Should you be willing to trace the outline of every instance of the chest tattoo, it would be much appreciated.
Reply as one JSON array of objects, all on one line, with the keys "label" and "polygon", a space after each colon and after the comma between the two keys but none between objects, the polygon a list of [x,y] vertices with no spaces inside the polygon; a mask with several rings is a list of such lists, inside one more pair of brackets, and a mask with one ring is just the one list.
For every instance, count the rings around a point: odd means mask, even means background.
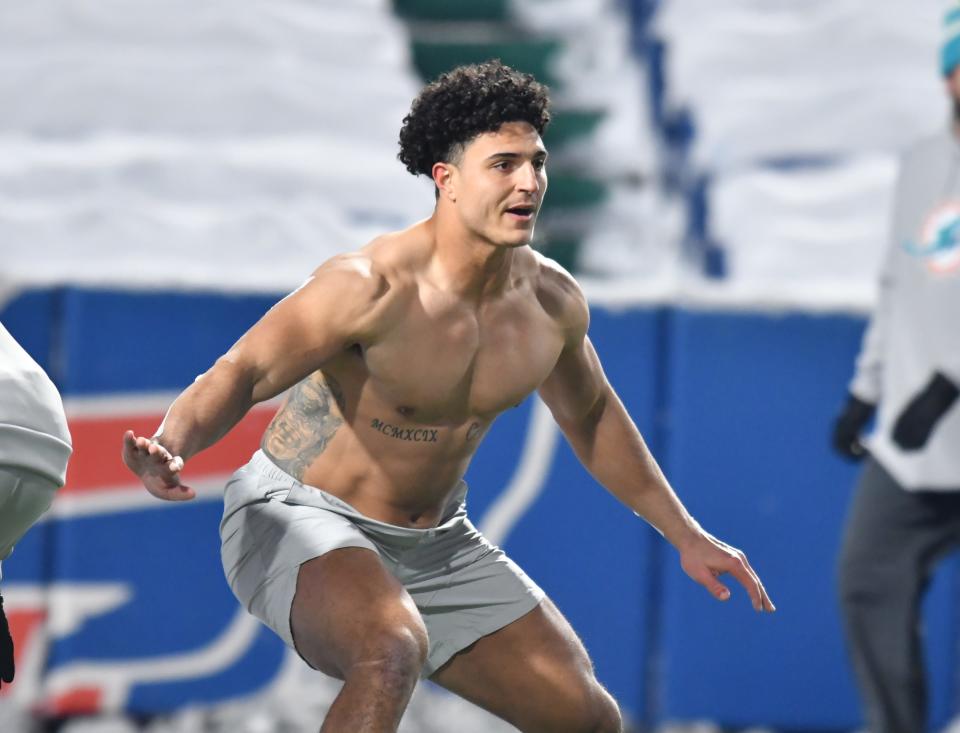
[{"label": "chest tattoo", "polygon": [[430,443],[434,443],[438,442],[439,429],[406,428],[386,423],[374,417],[371,423],[371,427],[386,436],[397,439],[409,442]]}]

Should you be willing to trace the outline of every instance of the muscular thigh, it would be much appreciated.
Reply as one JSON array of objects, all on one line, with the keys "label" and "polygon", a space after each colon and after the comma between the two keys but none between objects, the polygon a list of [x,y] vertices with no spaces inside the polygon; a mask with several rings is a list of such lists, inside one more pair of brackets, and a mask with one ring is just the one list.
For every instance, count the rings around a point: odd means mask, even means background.
[{"label": "muscular thigh", "polygon": [[296,649],[312,666],[334,677],[343,678],[352,666],[374,660],[386,642],[393,638],[401,641],[412,638],[426,646],[426,633],[422,620],[410,596],[402,586],[384,567],[378,555],[371,550],[357,547],[347,547],[334,550],[300,565],[290,616],[291,628]]},{"label": "muscular thigh", "polygon": [[596,681],[590,660],[582,644],[564,617],[549,599],[545,599],[537,608],[500,630],[481,639],[454,657],[431,677],[433,681],[508,721],[524,732],[615,730],[619,726],[615,703]]}]

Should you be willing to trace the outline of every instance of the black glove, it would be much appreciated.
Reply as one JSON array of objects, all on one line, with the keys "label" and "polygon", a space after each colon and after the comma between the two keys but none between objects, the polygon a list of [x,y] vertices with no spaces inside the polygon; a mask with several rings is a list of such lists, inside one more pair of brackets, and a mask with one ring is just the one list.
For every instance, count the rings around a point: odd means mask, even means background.
[{"label": "black glove", "polygon": [[833,432],[833,447],[843,457],[857,461],[861,460],[867,452],[860,440],[860,434],[872,417],[875,411],[875,405],[864,401],[851,394],[848,399],[843,410],[835,420]]},{"label": "black glove", "polygon": [[892,435],[894,442],[905,451],[918,450],[926,444],[937,422],[954,403],[960,393],[957,386],[939,371],[935,373],[924,389],[909,402],[895,422]]},{"label": "black glove", "polygon": [[7,620],[3,608],[3,599],[0,595],[0,681],[7,683],[11,683],[14,678],[15,669],[14,662],[14,650],[12,637],[11,637]]}]

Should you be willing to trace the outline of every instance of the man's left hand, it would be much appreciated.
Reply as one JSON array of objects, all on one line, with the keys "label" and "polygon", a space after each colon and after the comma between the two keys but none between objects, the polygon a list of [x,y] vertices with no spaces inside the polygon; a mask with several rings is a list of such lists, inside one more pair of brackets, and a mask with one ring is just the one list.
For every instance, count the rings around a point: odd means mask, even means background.
[{"label": "man's left hand", "polygon": [[905,451],[919,450],[926,444],[936,424],[947,410],[951,408],[960,393],[957,386],[948,377],[936,371],[923,390],[910,401],[895,422],[892,435],[894,442]]},{"label": "man's left hand", "polygon": [[700,535],[680,550],[681,566],[690,577],[705,587],[718,600],[725,601],[730,598],[730,589],[717,579],[722,574],[729,573],[748,591],[754,610],[772,612],[776,610],[757,574],[750,565],[744,553],[701,530]]}]

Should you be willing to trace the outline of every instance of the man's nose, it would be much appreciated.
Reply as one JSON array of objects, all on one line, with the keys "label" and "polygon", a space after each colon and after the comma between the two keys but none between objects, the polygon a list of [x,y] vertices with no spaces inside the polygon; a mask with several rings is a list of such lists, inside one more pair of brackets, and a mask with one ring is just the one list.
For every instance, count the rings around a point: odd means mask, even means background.
[{"label": "man's nose", "polygon": [[539,176],[537,171],[532,163],[527,163],[518,168],[518,175],[519,179],[517,183],[518,190],[525,192],[535,193],[539,191],[541,185]]}]

